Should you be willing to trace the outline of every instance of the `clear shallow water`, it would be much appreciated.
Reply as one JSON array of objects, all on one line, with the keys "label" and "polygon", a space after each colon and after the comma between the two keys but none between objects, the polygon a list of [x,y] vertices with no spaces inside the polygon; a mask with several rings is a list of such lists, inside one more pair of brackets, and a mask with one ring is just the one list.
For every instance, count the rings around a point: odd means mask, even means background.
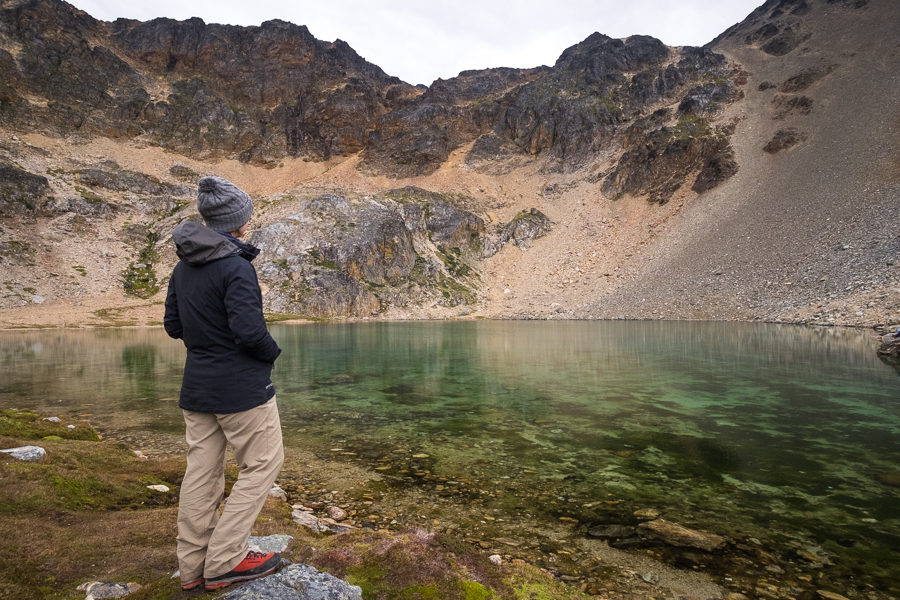
[{"label": "clear shallow water", "polygon": [[[900,383],[897,373],[877,360],[871,332],[748,324],[631,322],[456,322],[273,326],[272,331],[284,351],[274,374],[287,444],[375,468],[393,484],[433,491],[461,482],[479,489],[504,488],[507,498],[488,502],[496,510],[522,511],[523,499],[532,499],[523,528],[569,516],[586,525],[610,519],[591,505],[611,497],[629,507],[656,506],[671,520],[741,540],[760,540],[766,549],[797,562],[797,569],[828,570],[834,578],[889,593],[900,575],[900,491],[880,481],[900,470]],[[52,331],[0,333],[0,406],[33,409],[55,414],[91,414],[93,423],[137,440],[148,436],[177,439],[184,427],[176,404],[185,350],[159,330]]]}]

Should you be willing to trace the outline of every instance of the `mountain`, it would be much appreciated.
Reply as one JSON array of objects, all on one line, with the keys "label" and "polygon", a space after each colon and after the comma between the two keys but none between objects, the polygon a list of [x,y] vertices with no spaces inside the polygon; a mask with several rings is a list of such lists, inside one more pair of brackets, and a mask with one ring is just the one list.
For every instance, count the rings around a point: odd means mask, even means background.
[{"label": "mountain", "polygon": [[2,322],[25,324],[66,318],[97,323],[157,321],[159,291],[175,261],[168,234],[178,221],[196,216],[191,202],[199,175],[226,175],[252,194],[256,207],[252,240],[264,249],[257,266],[271,313],[328,318],[444,318],[464,315],[515,318],[653,318],[756,319],[866,325],[896,321],[900,302],[898,219],[897,134],[898,48],[892,27],[899,9],[891,0],[772,0],[703,48],[671,48],[646,35],[614,40],[598,32],[565,50],[551,68],[471,70],[423,88],[406,84],[363,59],[345,43],[317,41],[305,27],[275,20],[253,28],[207,24],[200,19],[102,22],[59,0],[3,0],[0,9],[0,250],[4,285]]}]

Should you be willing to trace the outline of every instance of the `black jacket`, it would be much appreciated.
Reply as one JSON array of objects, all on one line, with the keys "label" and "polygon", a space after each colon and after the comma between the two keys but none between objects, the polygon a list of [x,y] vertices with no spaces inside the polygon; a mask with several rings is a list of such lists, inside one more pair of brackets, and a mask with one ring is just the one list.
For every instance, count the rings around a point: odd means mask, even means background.
[{"label": "black jacket", "polygon": [[179,405],[186,410],[213,413],[231,413],[247,410],[267,402],[275,393],[270,377],[272,367],[281,350],[268,332],[262,310],[262,297],[255,270],[249,261],[259,252],[253,246],[225,236],[194,222],[185,222],[174,229],[173,236],[180,261],[174,269],[169,282],[165,308],[164,327],[169,336],[184,341],[187,353]]}]

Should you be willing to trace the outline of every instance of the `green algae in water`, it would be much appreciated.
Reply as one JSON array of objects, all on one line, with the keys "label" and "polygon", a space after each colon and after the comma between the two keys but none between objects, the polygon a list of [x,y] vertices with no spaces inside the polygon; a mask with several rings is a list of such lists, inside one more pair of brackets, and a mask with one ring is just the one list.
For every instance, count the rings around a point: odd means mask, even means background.
[{"label": "green algae in water", "polygon": [[[480,322],[273,326],[271,331],[285,351],[273,372],[287,445],[323,454],[338,446],[348,453],[342,458],[379,471],[388,486],[422,490],[435,498],[430,512],[464,514],[477,509],[515,522],[517,530],[493,524],[497,535],[534,536],[564,516],[586,528],[596,522],[630,522],[633,507],[658,507],[667,519],[721,534],[741,543],[753,539],[802,571],[824,570],[835,582],[890,591],[900,577],[900,493],[882,481],[900,465],[900,384],[896,373],[877,360],[870,332],[752,324],[591,322]],[[177,400],[184,350],[159,331],[106,331],[100,332],[28,332],[0,335],[0,406],[29,408],[47,414],[89,412],[94,423],[136,436],[148,431],[177,438],[182,426]]]}]

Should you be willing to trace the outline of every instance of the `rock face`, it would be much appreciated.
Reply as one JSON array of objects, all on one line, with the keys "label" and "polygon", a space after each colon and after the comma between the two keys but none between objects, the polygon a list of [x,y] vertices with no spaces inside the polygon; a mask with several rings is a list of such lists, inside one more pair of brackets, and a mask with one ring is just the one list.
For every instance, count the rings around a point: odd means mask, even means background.
[{"label": "rock face", "polygon": [[892,366],[900,373],[900,337],[895,337],[892,339],[888,339],[883,342],[878,349],[877,353],[880,359],[887,364]]},{"label": "rock face", "polygon": [[50,200],[48,197],[50,193],[49,183],[46,177],[33,174],[9,164],[0,162],[0,217],[7,217],[45,212]]},{"label": "rock face", "polygon": [[485,227],[481,218],[450,204],[447,198],[415,188],[404,188],[376,197],[351,198],[335,195],[323,195],[301,202],[298,213],[255,232],[252,242],[264,250],[262,263],[257,266],[261,281],[270,287],[266,302],[268,310],[320,317],[366,316],[380,312],[385,307],[435,302],[447,306],[476,303],[477,299],[474,261],[478,258]]},{"label": "rock face", "polygon": [[[0,9],[0,35],[16,53],[0,50],[0,74],[6,82],[0,90],[0,122],[18,129],[59,134],[82,133],[115,137],[142,136],[165,148],[198,157],[226,156],[259,163],[273,163],[288,155],[317,160],[362,153],[362,169],[369,173],[409,176],[431,173],[443,164],[453,150],[473,141],[472,160],[519,154],[548,154],[566,166],[583,164],[605,147],[637,116],[659,100],[681,102],[687,111],[731,100],[733,90],[724,57],[705,49],[688,48],[675,52],[654,38],[639,35],[620,40],[596,33],[565,51],[552,68],[467,70],[451,80],[437,80],[423,93],[367,62],[342,41],[328,43],[315,39],[305,27],[273,19],[255,28],[207,24],[199,19],[101,22],[67,4],[53,0],[30,0]],[[46,105],[25,101],[26,96],[45,98]]]},{"label": "rock face", "polygon": [[[353,154],[361,149],[376,117],[399,107],[421,92],[360,58],[345,42],[326,43],[313,38],[305,27],[275,20],[250,28],[206,24],[197,18],[181,22],[165,19],[142,22],[120,19],[112,23],[101,22],[67,4],[52,0],[31,0],[0,10],[0,34],[20,48],[16,56],[4,51],[0,56],[0,71],[5,82],[0,99],[0,122],[63,134],[76,131],[116,137],[147,134],[164,147],[181,152],[214,156],[224,154],[262,162],[286,155],[325,159],[336,154]],[[23,94],[35,94],[48,100],[46,107],[33,107],[23,99]],[[147,92],[158,88],[152,82],[161,76],[169,82],[165,92]]]},{"label": "rock face", "polygon": [[613,172],[605,178],[602,187],[604,194],[613,199],[618,199],[625,194],[646,195],[650,201],[665,204],[692,174],[696,174],[691,188],[698,193],[711,189],[738,171],[738,167],[727,138],[730,129],[713,129],[701,118],[683,117],[673,126],[662,125],[669,117],[667,109],[661,109],[646,119],[641,119],[630,127],[626,135],[626,149]]},{"label": "rock face", "polygon": [[277,574],[249,582],[227,593],[222,597],[229,600],[362,600],[362,591],[360,587],[352,585],[327,573],[317,571],[314,567],[301,564],[294,564],[286,567]]}]

